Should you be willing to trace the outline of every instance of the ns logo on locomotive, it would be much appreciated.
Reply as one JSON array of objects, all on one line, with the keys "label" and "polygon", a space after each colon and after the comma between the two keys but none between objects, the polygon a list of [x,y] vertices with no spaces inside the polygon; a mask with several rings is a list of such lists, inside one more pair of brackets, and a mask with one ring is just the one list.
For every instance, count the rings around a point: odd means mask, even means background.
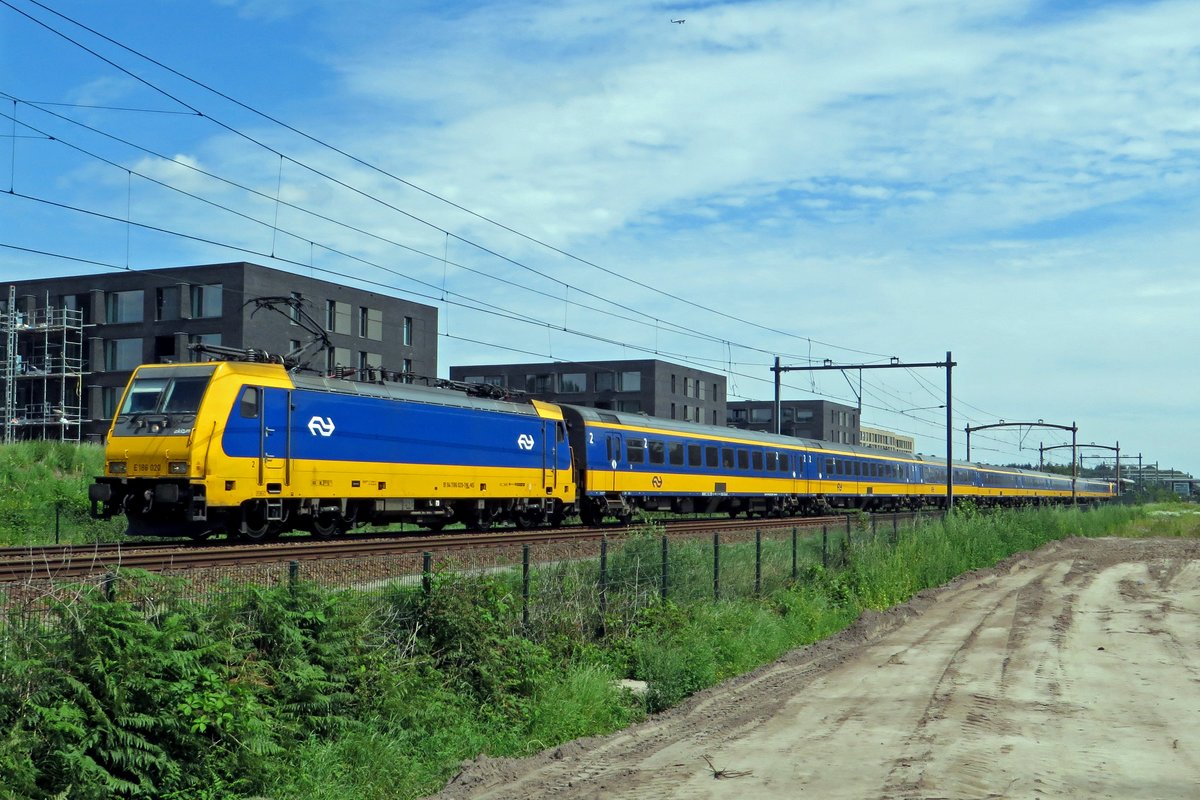
[{"label": "ns logo on locomotive", "polygon": [[[610,519],[627,524],[636,510],[784,516],[822,513],[832,509],[905,509],[946,504],[946,461],[871,449],[532,400],[502,399],[460,384],[448,389],[388,381],[366,382],[295,373],[280,363],[216,361],[181,365],[143,365],[133,372],[107,436],[104,474],[88,489],[94,517],[126,516],[129,535],[196,536],[220,534],[256,541],[294,530],[328,537],[360,526],[410,522],[435,531],[455,521],[477,529],[503,522],[521,527],[559,524],[575,514],[591,525]],[[1070,477],[956,461],[952,466],[955,495],[986,505],[1071,502],[1074,493]],[[1079,480],[1074,495],[1089,502],[1114,496],[1108,482]]]}]

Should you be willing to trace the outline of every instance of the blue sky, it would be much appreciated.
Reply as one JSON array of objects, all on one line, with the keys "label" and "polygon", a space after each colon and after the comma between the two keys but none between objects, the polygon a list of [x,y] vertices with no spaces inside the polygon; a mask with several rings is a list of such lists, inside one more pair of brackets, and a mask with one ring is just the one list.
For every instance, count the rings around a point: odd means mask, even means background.
[{"label": "blue sky", "polygon": [[[898,0],[666,3],[411,3],[304,0],[157,0],[105,2],[0,0],[0,277],[11,278],[240,260],[367,285],[442,308],[439,364],[660,357],[728,374],[732,400],[770,397],[773,354],[788,364],[939,360],[954,353],[956,455],[963,455],[963,426],[1019,419],[1078,425],[1080,442],[1110,445],[1164,466],[1200,470],[1196,422],[1200,234],[1195,223],[1200,192],[1200,3],[1143,3]],[[939,410],[901,411],[941,404],[942,372],[865,372],[864,422],[916,435],[921,452],[943,454],[944,420]],[[1037,447],[1065,442],[1055,430],[976,433],[972,456],[992,461],[1037,461]],[[855,400],[841,375],[791,373],[784,397]]]}]

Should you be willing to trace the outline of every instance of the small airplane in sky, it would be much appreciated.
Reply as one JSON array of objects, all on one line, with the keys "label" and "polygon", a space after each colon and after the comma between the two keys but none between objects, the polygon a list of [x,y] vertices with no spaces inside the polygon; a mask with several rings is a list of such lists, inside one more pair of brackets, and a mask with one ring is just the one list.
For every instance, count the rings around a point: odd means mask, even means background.
[{"label": "small airplane in sky", "polygon": [[671,19],[670,21],[675,24],[684,24],[686,21],[686,19]]}]

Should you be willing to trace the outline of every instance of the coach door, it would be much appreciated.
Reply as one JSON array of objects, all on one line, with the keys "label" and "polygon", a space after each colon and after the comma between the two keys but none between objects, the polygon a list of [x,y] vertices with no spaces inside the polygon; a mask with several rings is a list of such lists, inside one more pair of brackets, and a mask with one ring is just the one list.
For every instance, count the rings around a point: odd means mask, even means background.
[{"label": "coach door", "polygon": [[553,420],[543,420],[543,446],[542,450],[543,486],[549,493],[557,488],[558,449],[560,445],[558,434],[561,424]]},{"label": "coach door", "polygon": [[607,462],[605,466],[606,479],[601,482],[600,488],[606,491],[616,491],[617,471],[624,462],[624,445],[622,433],[607,433],[606,450]]},{"label": "coach door", "polygon": [[282,486],[290,482],[290,392],[284,389],[266,388],[263,390],[263,412],[261,416],[260,437],[261,446],[259,480],[260,485],[267,488],[268,493],[278,493]]}]

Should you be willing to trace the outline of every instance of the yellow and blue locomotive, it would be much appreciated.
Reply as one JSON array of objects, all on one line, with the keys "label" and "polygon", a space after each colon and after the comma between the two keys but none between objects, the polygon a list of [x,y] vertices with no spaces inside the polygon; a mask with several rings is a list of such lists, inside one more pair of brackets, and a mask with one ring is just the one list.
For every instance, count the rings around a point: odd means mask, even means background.
[{"label": "yellow and blue locomotive", "polygon": [[95,517],[128,516],[130,535],[205,535],[221,531],[254,540],[297,529],[328,537],[356,525],[412,521],[436,529],[453,520],[480,527],[499,521],[528,525],[559,522],[575,499],[574,473],[560,408],[536,401],[512,402],[403,383],[370,383],[289,373],[281,364],[228,362],[142,366],[134,372],[109,431],[104,474],[89,489]]}]

